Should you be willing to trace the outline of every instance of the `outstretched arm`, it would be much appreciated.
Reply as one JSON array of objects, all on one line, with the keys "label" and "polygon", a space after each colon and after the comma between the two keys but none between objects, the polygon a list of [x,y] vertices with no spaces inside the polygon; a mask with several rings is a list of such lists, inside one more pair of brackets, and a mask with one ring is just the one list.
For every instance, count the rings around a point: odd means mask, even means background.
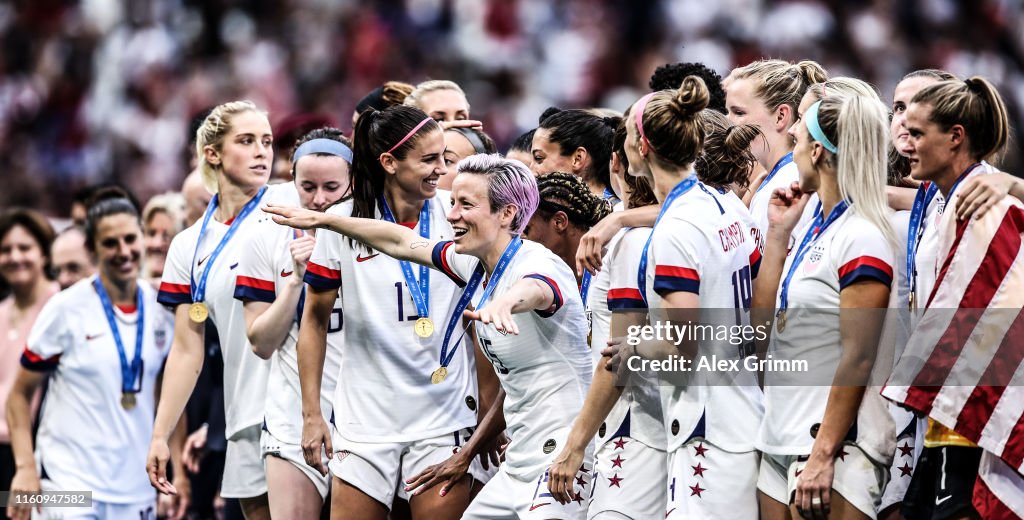
[{"label": "outstretched arm", "polygon": [[267,204],[263,209],[268,213],[274,215],[273,219],[276,223],[298,229],[308,229],[317,228],[329,230],[349,237],[387,255],[400,260],[405,260],[432,267],[432,253],[434,246],[438,241],[423,238],[418,233],[400,225],[376,219],[348,217],[298,208]]}]

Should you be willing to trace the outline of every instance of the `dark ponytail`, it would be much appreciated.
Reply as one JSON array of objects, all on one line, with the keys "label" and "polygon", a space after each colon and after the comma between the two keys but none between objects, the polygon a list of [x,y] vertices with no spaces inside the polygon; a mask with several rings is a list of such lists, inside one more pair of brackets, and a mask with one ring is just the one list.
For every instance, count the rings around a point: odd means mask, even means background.
[{"label": "dark ponytail", "polygon": [[[354,154],[351,170],[352,196],[354,205],[352,216],[364,218],[374,218],[377,199],[383,191],[387,173],[382,166],[379,158],[403,139],[410,131],[429,117],[419,109],[405,105],[396,105],[380,111],[370,108],[361,114],[356,123],[353,136]],[[403,160],[422,136],[432,131],[439,131],[440,127],[437,122],[430,120],[390,153],[398,160]]]}]

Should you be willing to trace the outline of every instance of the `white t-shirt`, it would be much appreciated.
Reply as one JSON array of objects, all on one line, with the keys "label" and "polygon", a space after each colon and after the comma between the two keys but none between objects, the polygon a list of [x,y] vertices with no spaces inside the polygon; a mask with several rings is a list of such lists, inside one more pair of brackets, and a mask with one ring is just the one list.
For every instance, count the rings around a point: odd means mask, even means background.
[{"label": "white t-shirt", "polygon": [[[804,360],[810,364],[806,374],[767,372],[765,376],[765,416],[758,435],[757,448],[772,455],[807,455],[815,442],[810,429],[822,421],[831,385],[841,355],[839,321],[840,290],[858,281],[873,280],[892,286],[896,256],[878,228],[862,217],[851,207],[818,236],[793,275],[788,292],[787,323],[783,331],[773,330],[768,353],[776,360]],[[855,442],[875,461],[888,465],[894,451],[895,431],[885,400],[876,389],[868,388],[865,392],[856,421],[849,433],[848,440]],[[784,279],[797,253],[799,244],[790,251],[782,272]],[[895,304],[895,293],[891,293],[890,304]]]},{"label": "white t-shirt", "polygon": [[[648,302],[651,309],[664,309],[663,296],[678,290],[698,294],[702,321],[717,327],[749,326],[749,311],[754,270],[759,266],[760,254],[758,247],[750,237],[751,219],[735,205],[738,200],[730,191],[722,194],[699,183],[674,201],[655,230],[651,243],[646,277]],[[727,451],[740,452],[753,450],[753,441],[749,433],[756,430],[763,414],[762,397],[755,373],[741,369],[734,373],[719,373],[698,369],[702,360],[741,360],[751,354],[749,343],[732,344],[733,334],[726,338],[718,335],[699,342],[699,352],[685,385],[661,385],[669,452],[676,450],[690,438],[703,437]]]},{"label": "white t-shirt", "polygon": [[[556,297],[550,310],[515,314],[514,319],[519,329],[519,335],[502,335],[492,326],[474,322],[481,349],[491,362],[506,393],[503,409],[510,441],[504,465],[510,475],[523,478],[546,468],[564,445],[573,422],[581,410],[592,376],[592,364],[586,342],[587,323],[574,275],[562,260],[540,244],[525,239],[520,249],[508,265],[488,301],[499,297],[524,278],[535,278],[548,284]],[[452,242],[440,242],[434,249],[434,265],[456,281],[467,283],[480,261],[475,257],[457,254]],[[482,282],[472,303],[477,307],[485,286]]]},{"label": "white t-shirt", "polygon": [[[293,275],[294,265],[289,247],[292,240],[301,236],[303,232],[277,225],[271,221],[261,224],[262,229],[251,235],[247,248],[250,252],[243,257],[237,270],[235,293],[236,299],[273,303],[277,294]],[[296,350],[301,312],[298,306],[295,310],[295,318],[283,343],[271,359],[264,423],[269,432],[277,439],[294,444],[300,444],[302,434],[301,391]],[[331,398],[334,393],[341,362],[343,343],[343,315],[340,302],[336,302],[327,331],[326,352],[322,376],[320,403],[325,422],[332,418]]]},{"label": "white t-shirt", "polygon": [[[117,347],[99,297],[95,289],[93,276],[82,280],[50,299],[33,325],[22,360],[22,365],[31,370],[52,370],[48,391],[42,409],[39,429],[36,440],[36,457],[41,477],[50,480],[61,490],[91,490],[96,501],[125,504],[153,500],[153,490],[148,481],[145,465],[155,412],[156,381],[170,348],[173,332],[173,316],[157,303],[156,293],[144,279],[136,281],[143,292],[145,337],[141,353],[143,362],[141,389],[135,396],[137,405],[129,411],[121,407],[122,371]],[[128,363],[134,361],[138,318],[137,308],[127,313],[115,306],[114,313]]]},{"label": "white t-shirt", "polygon": [[[205,301],[209,311],[209,318],[217,329],[224,361],[224,396],[226,435],[229,440],[241,430],[261,423],[264,415],[265,394],[270,362],[255,355],[247,338],[247,330],[242,302],[234,299],[236,269],[249,250],[246,246],[249,233],[261,228],[260,223],[271,221],[271,217],[260,208],[269,201],[283,205],[298,206],[297,191],[292,183],[269,186],[258,205],[239,226],[236,233],[226,245],[212,266],[207,281]],[[196,284],[200,280],[207,260],[229,228],[229,224],[218,222],[211,217],[205,235],[199,244],[202,219],[176,236],[170,246],[160,287],[159,302],[173,309],[181,304],[191,304],[190,281],[194,269]]]},{"label": "white t-shirt", "polygon": [[[606,420],[607,428],[605,435],[599,435],[599,439],[606,440],[616,437],[621,432],[649,447],[664,450],[666,446],[664,418],[657,374],[637,371],[631,373],[631,380]],[[623,311],[631,309],[646,309],[637,286],[641,251],[652,230],[648,226],[623,229],[616,237],[620,239],[610,245],[605,270],[611,277],[611,288],[608,293],[607,304],[613,311]],[[624,421],[628,412],[629,416],[628,432]],[[600,351],[594,358],[600,360]]]},{"label": "white t-shirt", "polygon": [[[359,442],[408,442],[447,434],[477,424],[475,411],[467,406],[467,396],[478,400],[475,361],[468,339],[464,338],[448,368],[448,377],[440,384],[431,384],[431,375],[440,365],[440,354],[446,325],[456,305],[460,292],[457,285],[439,273],[429,272],[429,316],[434,325],[434,332],[429,338],[420,338],[414,331],[417,309],[407,287],[399,261],[358,244],[354,247],[348,238],[333,232],[320,232],[305,275],[306,284],[317,290],[341,290],[341,303],[345,311],[345,353],[333,401],[336,427],[344,438]],[[448,192],[441,192],[430,201],[430,236],[432,240],[448,240],[454,235],[445,215],[450,207]],[[348,216],[354,204],[347,202],[330,208],[327,213]],[[420,265],[410,264],[416,279],[420,279]],[[448,351],[455,347],[459,339],[457,330]],[[419,224],[410,224],[417,231]]]}]

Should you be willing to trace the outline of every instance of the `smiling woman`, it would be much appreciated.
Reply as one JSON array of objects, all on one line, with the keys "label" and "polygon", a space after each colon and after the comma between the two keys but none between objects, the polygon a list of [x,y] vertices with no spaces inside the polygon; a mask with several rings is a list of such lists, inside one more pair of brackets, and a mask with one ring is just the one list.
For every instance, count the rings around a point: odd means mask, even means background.
[{"label": "smiling woman", "polygon": [[[573,418],[580,410],[590,381],[591,363],[587,343],[587,323],[573,273],[564,262],[541,245],[519,237],[539,203],[538,188],[531,172],[519,162],[494,155],[476,155],[460,162],[447,219],[454,231],[454,238],[425,236],[403,226],[378,220],[353,218],[330,212],[323,214],[295,208],[266,207],[278,223],[301,228],[322,228],[341,233],[394,258],[437,269],[464,289],[458,304],[430,317],[446,328],[433,334],[445,337],[440,349],[441,357],[411,380],[432,382],[422,389],[445,388],[465,370],[452,360],[459,344],[449,345],[448,338],[456,338],[463,317],[473,320],[481,351],[493,368],[506,394],[503,404],[496,403],[465,445],[433,461],[444,463],[420,467],[420,474],[406,480],[406,491],[416,490],[412,503],[415,518],[418,500],[437,498],[438,494],[422,492],[442,483],[441,498],[460,491],[469,463],[502,429],[500,417],[504,417],[513,441],[496,476],[479,493],[461,518],[474,519],[523,516],[542,505],[555,518],[577,518],[587,507],[582,502],[556,503],[537,493],[557,446],[564,445]],[[577,476],[580,483],[589,483],[593,454],[589,451]],[[346,456],[336,464],[342,469],[360,466],[359,457]],[[487,283],[478,299],[474,297],[486,275]],[[347,344],[343,369],[351,365]],[[435,405],[417,410],[418,415],[436,409]],[[392,385],[375,386],[375,395]],[[473,299],[476,310],[464,311]],[[378,343],[373,347],[378,351],[387,344]]]}]

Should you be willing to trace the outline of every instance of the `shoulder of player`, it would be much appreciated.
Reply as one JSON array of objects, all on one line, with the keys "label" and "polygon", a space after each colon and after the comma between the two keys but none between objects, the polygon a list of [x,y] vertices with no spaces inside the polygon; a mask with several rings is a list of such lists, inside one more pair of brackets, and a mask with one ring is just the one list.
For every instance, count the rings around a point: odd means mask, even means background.
[{"label": "shoulder of player", "polygon": [[524,240],[522,248],[516,256],[516,261],[513,267],[517,278],[530,274],[540,274],[554,278],[575,278],[569,266],[560,258],[541,244],[528,240]]},{"label": "shoulder of player", "polygon": [[298,192],[293,182],[286,182],[269,185],[261,200],[261,204],[270,203],[298,206],[299,202]]},{"label": "shoulder of player", "polygon": [[326,214],[342,216],[351,216],[354,206],[352,199],[348,199],[335,204],[327,209],[325,212]]}]

